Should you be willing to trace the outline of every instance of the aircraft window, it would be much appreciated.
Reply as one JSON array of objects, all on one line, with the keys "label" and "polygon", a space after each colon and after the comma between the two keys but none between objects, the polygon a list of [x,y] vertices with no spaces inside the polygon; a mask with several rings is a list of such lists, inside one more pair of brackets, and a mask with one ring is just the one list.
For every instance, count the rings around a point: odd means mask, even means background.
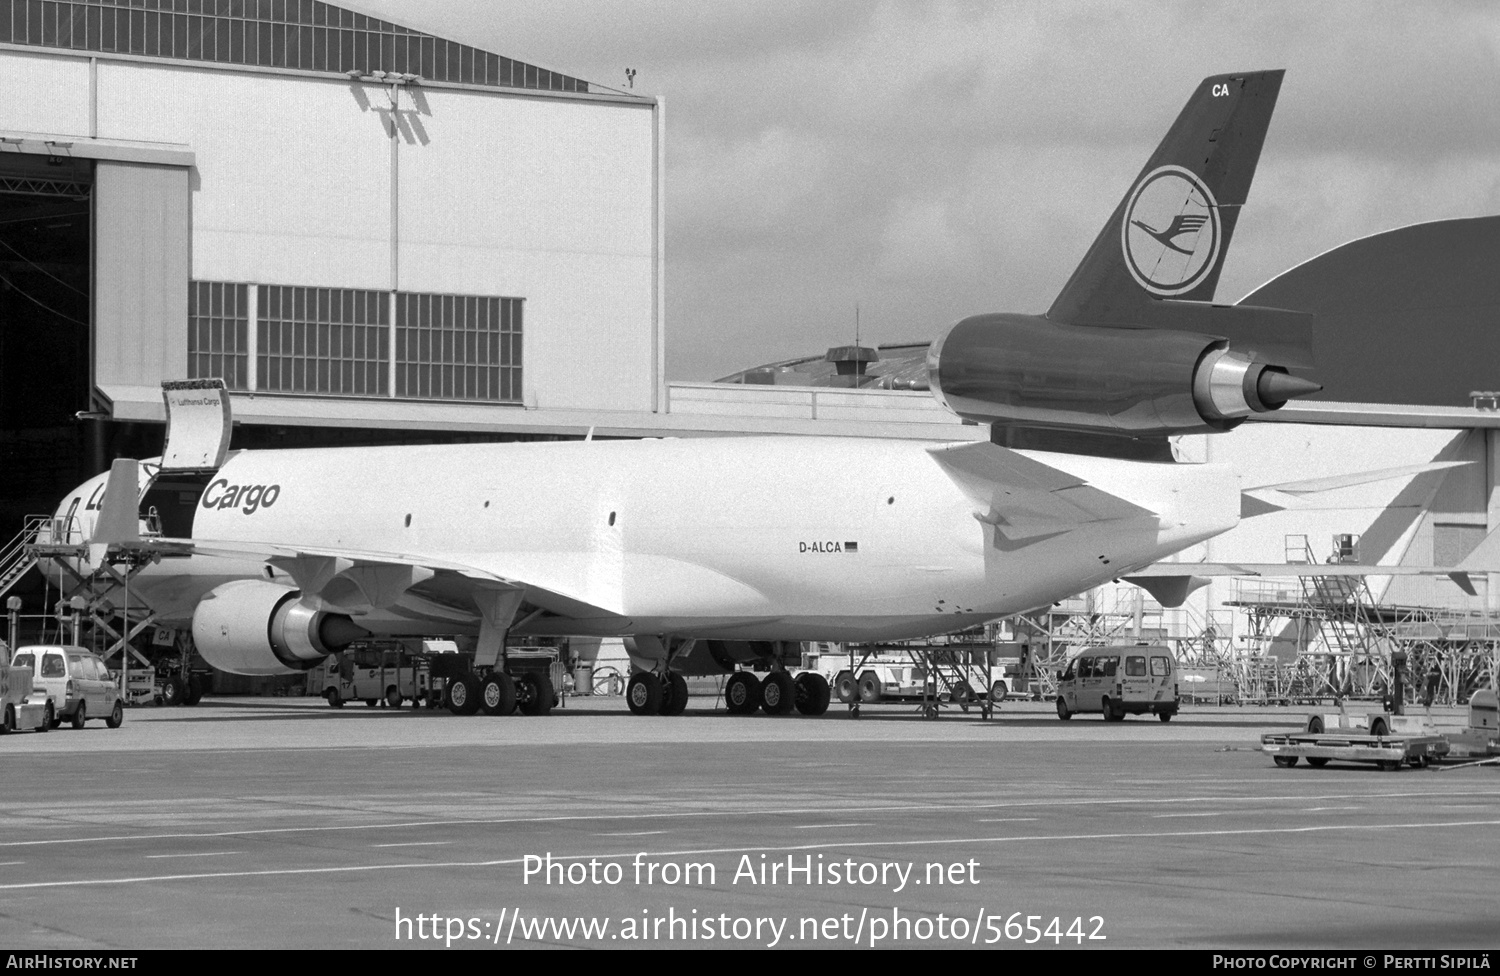
[{"label": "aircraft window", "polygon": [[12,667],[34,669],[35,665],[35,658],[33,654],[29,653],[23,653],[15,656],[12,662]]},{"label": "aircraft window", "polygon": [[48,678],[55,677],[66,677],[65,661],[61,654],[46,654],[43,658],[41,675]]},{"label": "aircraft window", "polygon": [[1101,660],[1103,666],[1102,677],[1115,677],[1119,664],[1119,659],[1117,656]]},{"label": "aircraft window", "polygon": [[1141,677],[1146,675],[1146,658],[1143,656],[1126,656],[1126,675],[1132,677]]},{"label": "aircraft window", "polygon": [[1151,672],[1153,676],[1160,677],[1170,675],[1172,670],[1170,658],[1162,656],[1153,656],[1151,659]]}]

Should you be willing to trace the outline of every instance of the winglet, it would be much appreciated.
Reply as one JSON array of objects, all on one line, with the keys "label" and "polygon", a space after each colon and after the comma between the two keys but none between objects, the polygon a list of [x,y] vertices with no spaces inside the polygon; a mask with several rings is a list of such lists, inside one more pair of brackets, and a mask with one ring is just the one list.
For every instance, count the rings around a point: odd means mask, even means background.
[{"label": "winglet", "polygon": [[95,567],[101,564],[111,545],[139,541],[139,463],[136,459],[118,458],[112,464],[99,512],[89,544],[89,560]]}]

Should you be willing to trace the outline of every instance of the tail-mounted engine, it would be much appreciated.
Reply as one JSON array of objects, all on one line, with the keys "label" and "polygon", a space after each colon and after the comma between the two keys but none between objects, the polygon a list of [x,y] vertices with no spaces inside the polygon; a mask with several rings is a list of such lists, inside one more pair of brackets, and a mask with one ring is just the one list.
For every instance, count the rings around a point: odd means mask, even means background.
[{"label": "tail-mounted engine", "polygon": [[942,403],[960,417],[980,423],[1149,437],[1231,429],[1251,415],[1277,409],[1291,398],[1321,390],[1318,384],[1290,375],[1282,365],[1259,361],[1259,353],[1222,337],[1188,331],[1061,324],[1038,316],[991,314],[964,319],[930,349],[927,364],[931,389]]},{"label": "tail-mounted engine", "polygon": [[237,675],[289,675],[312,669],[329,656],[368,634],[346,615],[310,609],[298,599],[301,591],[262,580],[238,580],[221,585],[202,598],[194,612],[192,626],[194,641],[200,653],[214,667]]}]

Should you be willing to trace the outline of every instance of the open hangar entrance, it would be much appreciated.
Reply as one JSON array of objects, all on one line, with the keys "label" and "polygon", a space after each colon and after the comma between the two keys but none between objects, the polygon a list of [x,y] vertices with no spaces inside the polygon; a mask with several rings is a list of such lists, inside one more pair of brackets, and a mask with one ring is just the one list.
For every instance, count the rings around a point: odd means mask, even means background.
[{"label": "open hangar entrance", "polygon": [[63,493],[93,472],[86,470],[91,426],[75,416],[90,409],[90,327],[92,304],[91,231],[94,166],[92,160],[9,151],[0,153],[0,466],[6,474],[0,490],[0,525],[19,526],[25,515],[49,510]]}]

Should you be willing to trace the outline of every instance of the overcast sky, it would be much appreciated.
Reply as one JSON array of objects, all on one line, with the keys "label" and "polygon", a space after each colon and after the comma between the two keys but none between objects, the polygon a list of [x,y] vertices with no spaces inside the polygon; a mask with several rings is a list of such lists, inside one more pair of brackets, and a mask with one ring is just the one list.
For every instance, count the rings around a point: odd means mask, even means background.
[{"label": "overcast sky", "polygon": [[1419,221],[1500,212],[1500,2],[1184,2],[996,3],[929,0],[565,0],[354,0],[347,7],[607,86],[624,87],[626,66],[637,69],[634,91],[665,98],[668,372],[673,380],[705,379],[852,340],[855,303],[859,303],[865,344],[937,337],[957,319],[980,311],[1044,311],[1201,77],[1225,72],[1285,67],[1287,77],[1216,298],[1234,302],[1269,277],[1350,239]]}]

